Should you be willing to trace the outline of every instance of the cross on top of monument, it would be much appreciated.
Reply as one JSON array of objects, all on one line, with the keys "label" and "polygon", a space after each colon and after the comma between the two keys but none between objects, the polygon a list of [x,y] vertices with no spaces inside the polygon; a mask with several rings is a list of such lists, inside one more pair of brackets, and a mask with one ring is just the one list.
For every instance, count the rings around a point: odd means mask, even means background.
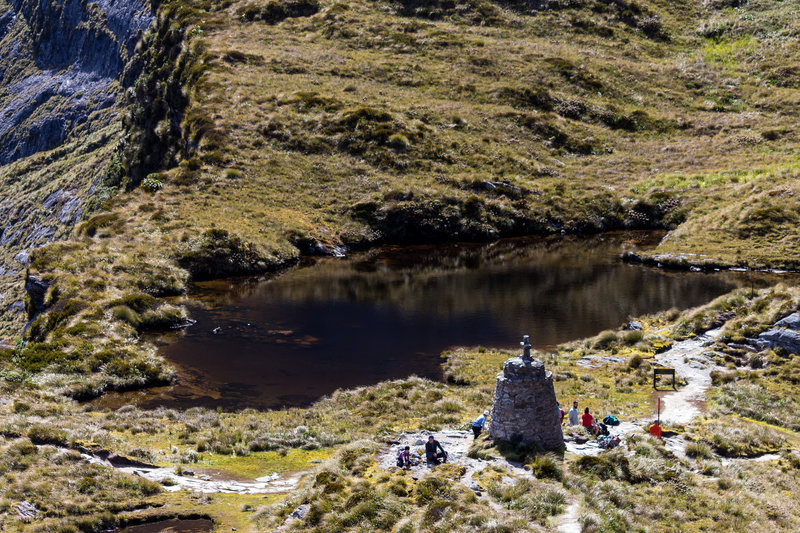
[{"label": "cross on top of monument", "polygon": [[523,348],[522,359],[528,361],[532,359],[530,351],[531,349],[531,345],[529,341],[530,339],[529,335],[524,335],[521,343],[520,344]]}]

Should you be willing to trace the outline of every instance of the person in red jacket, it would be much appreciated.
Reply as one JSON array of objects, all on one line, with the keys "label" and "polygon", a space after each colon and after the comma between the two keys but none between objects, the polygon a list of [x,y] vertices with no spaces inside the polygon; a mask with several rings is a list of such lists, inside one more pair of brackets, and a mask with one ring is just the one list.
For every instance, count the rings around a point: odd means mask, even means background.
[{"label": "person in red jacket", "polygon": [[582,424],[588,431],[592,432],[595,437],[598,435],[600,427],[595,423],[593,416],[591,415],[588,407],[586,407],[583,415],[582,416]]}]

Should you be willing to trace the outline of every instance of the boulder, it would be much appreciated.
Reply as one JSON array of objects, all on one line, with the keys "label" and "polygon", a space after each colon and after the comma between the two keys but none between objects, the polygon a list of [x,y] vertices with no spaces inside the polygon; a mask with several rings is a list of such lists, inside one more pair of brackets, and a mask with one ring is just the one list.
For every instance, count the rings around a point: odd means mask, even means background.
[{"label": "boulder", "polygon": [[800,312],[796,312],[787,316],[775,323],[775,327],[787,328],[796,331],[800,331]]},{"label": "boulder", "polygon": [[800,353],[800,332],[791,329],[783,328],[773,328],[760,334],[758,338],[771,348],[780,347],[791,353]]}]

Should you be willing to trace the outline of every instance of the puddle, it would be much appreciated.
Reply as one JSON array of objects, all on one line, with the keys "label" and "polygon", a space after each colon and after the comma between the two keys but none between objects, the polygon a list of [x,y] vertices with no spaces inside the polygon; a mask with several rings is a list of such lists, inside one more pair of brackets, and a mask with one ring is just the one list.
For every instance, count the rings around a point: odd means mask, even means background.
[{"label": "puddle", "polygon": [[173,519],[125,527],[120,531],[123,533],[205,533],[213,530],[214,525],[212,521],[207,519],[183,520],[177,519]]}]

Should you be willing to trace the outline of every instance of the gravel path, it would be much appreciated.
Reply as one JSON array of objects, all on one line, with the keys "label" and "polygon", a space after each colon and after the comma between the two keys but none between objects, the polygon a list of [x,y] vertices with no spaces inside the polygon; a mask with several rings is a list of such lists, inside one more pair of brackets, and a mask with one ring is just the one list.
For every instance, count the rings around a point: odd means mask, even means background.
[{"label": "gravel path", "polygon": [[711,362],[709,358],[704,356],[707,347],[714,342],[721,332],[721,329],[715,329],[695,338],[675,343],[672,348],[656,356],[656,362],[666,367],[674,368],[679,377],[686,379],[687,385],[673,392],[669,392],[663,395],[661,417],[663,421],[673,424],[686,424],[692,421],[700,412],[705,399],[705,393],[711,385],[710,371],[720,368]]}]

